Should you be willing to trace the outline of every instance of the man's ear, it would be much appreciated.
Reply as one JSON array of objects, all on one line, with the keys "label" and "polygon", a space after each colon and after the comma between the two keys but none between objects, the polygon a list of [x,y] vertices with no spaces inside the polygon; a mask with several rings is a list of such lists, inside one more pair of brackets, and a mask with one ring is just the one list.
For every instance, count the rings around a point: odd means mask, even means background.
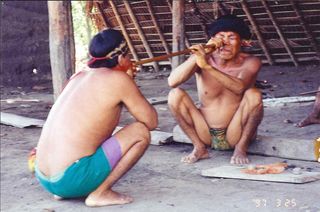
[{"label": "man's ear", "polygon": [[124,58],[122,54],[121,53],[118,57],[118,64],[121,65],[122,65],[123,60]]}]

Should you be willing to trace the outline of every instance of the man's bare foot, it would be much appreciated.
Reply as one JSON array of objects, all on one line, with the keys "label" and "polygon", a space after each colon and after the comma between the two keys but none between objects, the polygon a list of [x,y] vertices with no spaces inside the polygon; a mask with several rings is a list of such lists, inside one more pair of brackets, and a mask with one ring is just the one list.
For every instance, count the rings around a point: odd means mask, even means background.
[{"label": "man's bare foot", "polygon": [[296,125],[296,126],[301,128],[302,127],[309,125],[316,124],[320,124],[320,119],[312,116],[308,116],[308,117],[297,124]]},{"label": "man's bare foot", "polygon": [[116,192],[111,190],[108,190],[98,196],[91,194],[86,198],[85,203],[87,206],[91,207],[95,207],[111,205],[120,205],[129,203],[133,202],[133,198],[127,195]]},{"label": "man's bare foot", "polygon": [[248,164],[249,162],[249,160],[247,156],[246,152],[245,152],[235,149],[232,157],[231,158],[230,163],[233,164]]},{"label": "man's bare foot", "polygon": [[185,156],[181,159],[181,162],[187,163],[189,164],[194,163],[199,160],[204,159],[205,159],[209,158],[209,154],[207,150],[207,149],[203,148],[205,149],[197,150],[199,149],[194,149],[189,155]]}]

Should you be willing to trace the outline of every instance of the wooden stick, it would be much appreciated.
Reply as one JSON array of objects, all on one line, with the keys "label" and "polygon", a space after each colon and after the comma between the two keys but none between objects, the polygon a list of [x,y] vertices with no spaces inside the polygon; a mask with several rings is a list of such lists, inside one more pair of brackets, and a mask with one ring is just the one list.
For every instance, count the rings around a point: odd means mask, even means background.
[{"label": "wooden stick", "polygon": [[320,92],[320,90],[315,90],[313,91],[312,91],[300,93],[300,95],[313,94]]},{"label": "wooden stick", "polygon": [[[134,62],[136,66],[137,65],[140,65],[156,61],[159,61],[164,60],[168,58],[184,54],[190,53],[191,51],[191,49],[186,49],[179,51],[168,54],[155,57],[141,60],[139,61]],[[216,48],[216,45],[214,44],[210,44],[212,45],[205,45],[204,48]]]}]

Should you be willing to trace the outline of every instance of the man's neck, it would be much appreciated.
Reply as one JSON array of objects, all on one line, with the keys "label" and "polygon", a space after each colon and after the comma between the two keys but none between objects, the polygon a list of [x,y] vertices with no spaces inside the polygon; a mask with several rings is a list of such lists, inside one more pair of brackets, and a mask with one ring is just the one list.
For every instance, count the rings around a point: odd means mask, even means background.
[{"label": "man's neck", "polygon": [[218,55],[214,55],[213,58],[214,62],[219,66],[224,68],[228,67],[232,67],[237,65],[239,64],[241,60],[240,58],[240,54],[239,52],[236,56],[230,59],[224,59],[222,58]]}]

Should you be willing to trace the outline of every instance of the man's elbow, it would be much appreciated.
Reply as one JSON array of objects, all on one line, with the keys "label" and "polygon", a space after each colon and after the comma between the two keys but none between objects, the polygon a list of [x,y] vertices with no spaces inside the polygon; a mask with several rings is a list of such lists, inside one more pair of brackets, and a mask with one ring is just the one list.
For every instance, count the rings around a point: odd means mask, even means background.
[{"label": "man's elbow", "polygon": [[168,86],[172,88],[176,88],[178,85],[178,83],[172,79],[173,78],[169,76],[168,79]]},{"label": "man's elbow", "polygon": [[158,125],[158,120],[157,120],[153,121],[153,122],[150,127],[150,129],[149,127],[150,131],[156,129],[156,128]]},{"label": "man's elbow", "polygon": [[239,95],[240,95],[240,96],[244,94],[244,93],[247,89],[244,83],[242,82],[238,82],[237,84],[233,84],[233,86],[229,88],[234,94]]},{"label": "man's elbow", "polygon": [[234,87],[234,93],[236,93],[238,95],[243,95],[244,93],[247,89],[244,83],[240,83],[237,87]]},{"label": "man's elbow", "polygon": [[150,131],[155,129],[158,125],[158,119],[157,114],[155,117],[150,120],[147,126]]},{"label": "man's elbow", "polygon": [[174,85],[170,76],[169,76],[167,80],[168,84],[169,87],[173,87]]}]

